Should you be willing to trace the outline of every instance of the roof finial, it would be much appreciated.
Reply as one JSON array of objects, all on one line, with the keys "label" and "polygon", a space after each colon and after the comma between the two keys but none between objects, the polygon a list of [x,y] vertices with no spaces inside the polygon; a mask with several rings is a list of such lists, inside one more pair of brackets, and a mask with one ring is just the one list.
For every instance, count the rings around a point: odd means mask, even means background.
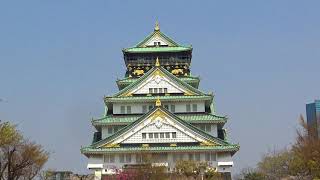
[{"label": "roof finial", "polygon": [[161,106],[161,102],[159,96],[156,101],[156,107],[160,107]]},{"label": "roof finial", "polygon": [[160,31],[160,27],[158,22],[157,20],[155,26],[154,30],[156,31]]},{"label": "roof finial", "polygon": [[155,66],[158,67],[160,67],[160,62],[158,57],[157,56]]}]

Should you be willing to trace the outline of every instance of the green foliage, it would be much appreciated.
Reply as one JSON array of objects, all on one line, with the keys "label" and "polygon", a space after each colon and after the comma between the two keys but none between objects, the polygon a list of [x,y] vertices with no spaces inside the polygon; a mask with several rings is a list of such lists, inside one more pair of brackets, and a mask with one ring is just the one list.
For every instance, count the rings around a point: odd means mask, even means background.
[{"label": "green foliage", "polygon": [[315,127],[308,127],[301,116],[301,130],[297,131],[297,136],[296,141],[290,149],[279,152],[273,152],[266,154],[258,164],[256,171],[247,172],[242,175],[243,179],[249,179],[258,176],[263,176],[266,180],[280,179],[284,178],[293,177],[297,179],[320,179],[320,139],[315,134]]}]

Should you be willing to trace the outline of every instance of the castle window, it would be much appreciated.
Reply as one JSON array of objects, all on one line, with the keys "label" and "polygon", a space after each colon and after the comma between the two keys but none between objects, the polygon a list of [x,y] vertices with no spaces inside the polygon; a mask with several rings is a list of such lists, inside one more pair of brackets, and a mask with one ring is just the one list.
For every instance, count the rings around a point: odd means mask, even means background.
[{"label": "castle window", "polygon": [[169,106],[168,105],[164,105],[165,109],[169,110]]},{"label": "castle window", "polygon": [[212,125],[208,124],[206,126],[206,132],[211,132],[211,126]]},{"label": "castle window", "polygon": [[121,106],[120,108],[121,114],[125,114],[125,106]]},{"label": "castle window", "polygon": [[118,127],[116,125],[114,128],[114,133],[118,131]]},{"label": "castle window", "polygon": [[171,112],[173,112],[174,114],[175,110],[175,105],[171,105]]},{"label": "castle window", "polygon": [[164,88],[164,93],[168,93],[168,89],[166,88]]},{"label": "castle window", "polygon": [[142,111],[143,113],[147,113],[147,106],[145,105],[142,106]]},{"label": "castle window", "polygon": [[159,88],[159,92],[160,94],[164,92],[162,92],[163,90],[163,88]]},{"label": "castle window", "polygon": [[197,112],[197,104],[193,104],[192,106],[192,110],[193,112]]},{"label": "castle window", "polygon": [[152,110],[153,106],[154,105],[149,105],[149,111]]},{"label": "castle window", "polygon": [[120,163],[124,163],[124,154],[120,154],[119,157],[119,159]]},{"label": "castle window", "polygon": [[190,104],[187,104],[186,106],[186,110],[187,112],[191,112],[191,109]]},{"label": "castle window", "polygon": [[170,133],[168,132],[165,133],[166,137],[166,138],[170,138]]},{"label": "castle window", "polygon": [[127,106],[127,114],[131,114],[131,106]]},{"label": "castle window", "polygon": [[142,155],[137,154],[136,157],[136,163],[141,163],[142,161]]},{"label": "castle window", "polygon": [[191,153],[189,155],[188,153],[189,159],[190,161],[194,160],[194,155],[195,154]]},{"label": "castle window", "polygon": [[146,133],[142,133],[142,139],[146,139]]},{"label": "castle window", "polygon": [[152,139],[153,137],[153,133],[149,133],[149,138]]},{"label": "castle window", "polygon": [[201,123],[200,128],[203,132],[204,131],[206,130],[206,125],[202,124]]},{"label": "castle window", "polygon": [[210,153],[205,153],[205,159],[206,161],[210,161]]},{"label": "castle window", "polygon": [[112,127],[108,127],[108,134],[112,134]]},{"label": "castle window", "polygon": [[176,138],[176,132],[172,132],[172,138]]},{"label": "castle window", "polygon": [[156,88],[154,88],[154,93],[157,94],[158,93],[158,89]]},{"label": "castle window", "polygon": [[157,138],[155,139],[159,138],[159,133],[154,133],[154,138]]},{"label": "castle window", "polygon": [[104,155],[104,162],[109,163],[114,163],[115,162],[115,158],[114,155],[110,155],[112,154],[108,155]]},{"label": "castle window", "polygon": [[164,138],[164,133],[160,133],[160,138]]},{"label": "castle window", "polygon": [[153,92],[153,88],[149,88],[149,93],[152,94]]},{"label": "castle window", "polygon": [[216,161],[216,153],[211,153],[211,161]]},{"label": "castle window", "polygon": [[195,159],[196,161],[200,161],[200,153],[195,153]]},{"label": "castle window", "polygon": [[131,161],[131,154],[126,154],[125,159],[126,159],[126,163],[130,163]]}]

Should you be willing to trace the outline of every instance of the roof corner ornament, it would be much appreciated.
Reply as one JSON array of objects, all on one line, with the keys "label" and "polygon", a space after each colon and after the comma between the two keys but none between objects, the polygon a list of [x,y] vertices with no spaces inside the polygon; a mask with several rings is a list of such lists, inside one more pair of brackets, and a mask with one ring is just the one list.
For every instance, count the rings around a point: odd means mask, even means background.
[{"label": "roof corner ornament", "polygon": [[160,27],[158,22],[157,20],[155,26],[154,31],[160,31]]},{"label": "roof corner ornament", "polygon": [[158,57],[157,56],[155,66],[158,67],[160,67],[160,62]]},{"label": "roof corner ornament", "polygon": [[160,107],[161,106],[161,102],[159,96],[158,99],[156,101],[156,107]]}]

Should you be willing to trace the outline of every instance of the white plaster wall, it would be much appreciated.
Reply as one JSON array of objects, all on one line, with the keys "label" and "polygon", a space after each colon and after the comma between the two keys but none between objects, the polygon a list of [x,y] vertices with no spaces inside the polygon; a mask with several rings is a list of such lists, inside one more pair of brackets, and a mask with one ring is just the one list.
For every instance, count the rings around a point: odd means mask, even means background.
[{"label": "white plaster wall", "polygon": [[[197,104],[197,111],[194,112],[205,112],[205,102],[203,101],[200,101],[196,102],[174,102],[170,103],[166,102],[163,102],[163,106],[168,105],[169,107],[169,109],[171,112],[170,105],[175,105],[175,113],[182,113],[186,112],[186,105],[189,104],[190,104],[191,108],[191,113],[192,111],[192,104]],[[143,112],[143,105],[146,105],[148,110],[148,106],[150,105],[154,106],[156,104],[154,103],[134,103],[136,104],[130,103],[122,104],[118,103],[114,103],[113,106],[113,114],[121,114],[121,106],[125,106],[127,109],[127,106],[131,106],[131,113],[134,114],[142,114]]]},{"label": "white plaster wall", "polygon": [[162,38],[158,36],[156,36],[152,38],[147,42],[146,41],[146,46],[153,46],[154,44],[154,42],[160,42],[162,46],[163,45],[168,45],[168,43]]},{"label": "white plaster wall", "polygon": [[[220,152],[222,153],[218,153],[217,161],[220,162],[233,162],[232,159],[231,153],[229,152]],[[232,168],[232,166],[219,166],[217,167],[219,172],[231,172]]]},{"label": "white plaster wall", "polygon": [[88,159],[88,164],[103,164],[103,155],[90,155]]}]

